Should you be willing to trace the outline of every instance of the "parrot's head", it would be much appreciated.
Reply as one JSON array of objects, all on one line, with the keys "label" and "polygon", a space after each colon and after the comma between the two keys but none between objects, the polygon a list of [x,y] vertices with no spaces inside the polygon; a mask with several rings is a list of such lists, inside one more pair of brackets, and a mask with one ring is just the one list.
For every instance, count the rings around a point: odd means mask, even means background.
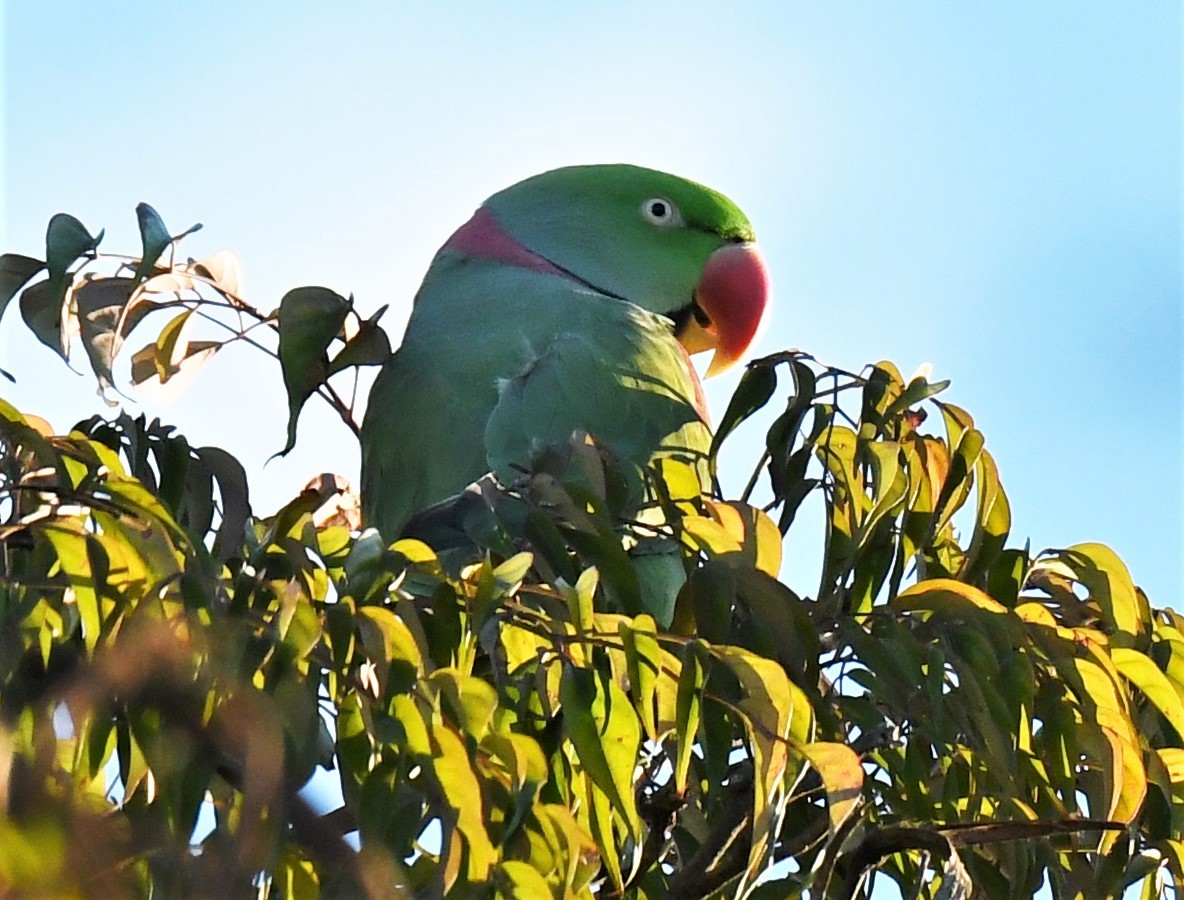
[{"label": "parrot's head", "polygon": [[571,277],[599,293],[626,300],[673,320],[677,336],[689,353],[714,350],[708,376],[733,365],[753,342],[769,298],[767,274],[748,219],[732,201],[709,188],[666,173],[629,165],[592,165],[556,169],[521,182],[489,198],[470,224],[469,240],[457,233],[463,243],[498,245],[497,253],[515,256],[517,262]]}]

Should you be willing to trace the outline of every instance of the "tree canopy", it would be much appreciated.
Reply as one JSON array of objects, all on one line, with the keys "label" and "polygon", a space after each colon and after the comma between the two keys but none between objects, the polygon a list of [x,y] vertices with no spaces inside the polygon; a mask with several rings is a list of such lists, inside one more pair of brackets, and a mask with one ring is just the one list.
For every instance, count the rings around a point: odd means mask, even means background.
[{"label": "tree canopy", "polygon": [[[539,469],[501,488],[459,547],[359,532],[354,501],[338,479],[322,478],[270,515],[251,508],[248,472],[224,449],[193,446],[170,426],[122,411],[56,434],[32,411],[0,403],[0,885],[20,895],[348,897],[863,897],[885,879],[915,897],[1032,897],[1044,884],[1054,897],[1175,896],[1184,874],[1184,617],[1151,604],[1114,551],[1093,542],[1034,552],[1017,539],[999,472],[970,413],[941,398],[949,385],[879,362],[853,374],[790,351],[751,361],[717,426],[713,457],[726,442],[754,443],[752,476],[742,490],[701,497],[696,477],[670,460],[648,473],[689,574],[668,630],[646,615],[619,530],[624,490],[611,448],[573,437],[569,480]],[[283,450],[293,447],[300,410],[314,396],[329,402],[356,433],[349,381],[391,352],[377,314],[362,319],[351,299],[325,287],[297,287],[267,312],[240,296],[234,255],[187,259],[154,209],[139,206],[140,253],[108,256],[78,219],[60,213],[49,222],[44,258],[0,256],[0,315],[14,298],[30,333],[65,358],[78,343],[104,392],[118,394],[116,364],[132,331],[157,330],[129,359],[132,384],[165,391],[229,343],[247,343],[275,358],[290,408]],[[818,523],[800,510],[820,497],[825,550],[815,590],[799,595],[783,579],[782,545]],[[336,809],[317,808],[326,784],[340,791]]]}]

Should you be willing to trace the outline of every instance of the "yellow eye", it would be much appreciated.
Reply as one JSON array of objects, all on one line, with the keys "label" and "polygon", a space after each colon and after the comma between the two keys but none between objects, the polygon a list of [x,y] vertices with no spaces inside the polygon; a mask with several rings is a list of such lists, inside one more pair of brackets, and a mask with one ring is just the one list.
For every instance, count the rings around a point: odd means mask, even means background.
[{"label": "yellow eye", "polygon": [[641,212],[646,221],[656,226],[667,227],[682,224],[681,216],[676,206],[666,198],[656,197],[645,200],[641,207]]}]

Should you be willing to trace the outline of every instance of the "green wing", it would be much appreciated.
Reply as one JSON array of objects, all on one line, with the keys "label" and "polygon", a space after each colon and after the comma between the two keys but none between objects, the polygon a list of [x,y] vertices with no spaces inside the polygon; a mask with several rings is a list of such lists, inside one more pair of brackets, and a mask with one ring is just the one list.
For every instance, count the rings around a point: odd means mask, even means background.
[{"label": "green wing", "polygon": [[[510,482],[550,446],[565,446],[574,431],[585,431],[629,463],[640,468],[658,455],[675,454],[692,461],[705,460],[711,433],[694,408],[697,380],[666,319],[626,302],[585,292],[567,279],[503,265],[448,257],[438,261],[421,291],[403,344],[375,382],[363,426],[362,494],[366,521],[389,537],[395,536],[414,512],[457,493],[489,471]],[[446,305],[433,292],[448,290]]]},{"label": "green wing", "polygon": [[585,432],[623,461],[639,470],[659,455],[675,455],[694,463],[703,461],[710,444],[710,433],[692,404],[695,386],[687,361],[663,320],[628,303],[607,299],[602,304],[601,329],[562,332],[547,344],[535,348],[537,354],[518,374],[499,382],[498,399],[485,428],[485,445],[490,469],[504,482],[510,482],[549,449],[565,446],[575,432]]}]

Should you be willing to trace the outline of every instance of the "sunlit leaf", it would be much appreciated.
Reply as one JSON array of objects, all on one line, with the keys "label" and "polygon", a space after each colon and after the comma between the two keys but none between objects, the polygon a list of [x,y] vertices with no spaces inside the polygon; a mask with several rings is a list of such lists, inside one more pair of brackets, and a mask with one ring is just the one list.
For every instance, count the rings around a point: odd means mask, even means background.
[{"label": "sunlit leaf", "polygon": [[661,650],[657,641],[657,626],[651,616],[643,615],[636,617],[631,624],[622,622],[620,630],[627,663],[632,697],[647,736],[651,740],[658,740],[658,735],[654,704],[662,660]]},{"label": "sunlit leaf", "polygon": [[494,883],[497,887],[499,897],[504,897],[508,900],[532,900],[552,896],[552,891],[545,878],[528,863],[513,860],[509,860],[501,863],[493,876]]},{"label": "sunlit leaf", "polygon": [[158,402],[164,402],[180,393],[189,383],[200,369],[222,346],[222,342],[189,340],[192,327],[193,310],[186,310],[174,318],[162,328],[155,342],[136,352],[132,358],[132,382],[140,390]]},{"label": "sunlit leaf", "polygon": [[456,825],[466,842],[467,880],[473,883],[487,882],[491,870],[497,861],[498,855],[486,829],[481,788],[462,740],[453,730],[445,726],[432,724],[431,732],[434,749],[432,756],[423,761],[430,766],[445,799],[456,817]]},{"label": "sunlit leaf", "polygon": [[892,607],[903,610],[925,610],[949,613],[959,613],[980,611],[1007,616],[1007,609],[978,588],[950,579],[925,580],[901,592],[892,603]]},{"label": "sunlit leaf", "polygon": [[437,670],[428,677],[428,683],[434,686],[448,701],[462,733],[481,741],[489,728],[498,703],[497,691],[485,681],[450,668]]},{"label": "sunlit leaf", "polygon": [[388,677],[394,674],[393,662],[401,663],[401,674],[396,689],[403,689],[413,681],[416,673],[422,669],[422,659],[419,647],[410,629],[395,613],[384,607],[365,605],[357,610],[357,624],[363,645],[370,661],[376,669],[380,690],[386,692],[388,685]]},{"label": "sunlit leaf", "polygon": [[1091,599],[1100,605],[1108,625],[1116,632],[1115,640],[1125,647],[1146,632],[1146,620],[1149,614],[1139,597],[1126,566],[1113,550],[1104,545],[1096,543],[1083,543],[1069,547],[1057,556],[1072,568],[1075,578],[1088,588]]},{"label": "sunlit leaf", "polygon": [[716,557],[731,553],[740,553],[743,545],[722,525],[714,519],[704,516],[685,516],[682,521],[683,530],[697,545],[711,555]]},{"label": "sunlit leaf", "polygon": [[1171,685],[1166,675],[1144,654],[1130,648],[1116,647],[1110,652],[1114,665],[1121,674],[1140,690],[1168,721],[1176,732],[1178,739],[1184,739],[1184,703]]},{"label": "sunlit leaf", "polygon": [[677,751],[674,768],[675,789],[681,794],[685,793],[692,752],[698,735],[702,694],[706,679],[706,655],[699,643],[693,642],[686,645],[678,683],[676,729]]},{"label": "sunlit leaf", "polygon": [[642,728],[626,695],[613,681],[602,678],[595,670],[565,665],[560,685],[560,699],[563,709],[564,732],[575,748],[581,763],[594,783],[604,792],[630,833],[637,834],[639,826],[633,796],[633,773]]}]

